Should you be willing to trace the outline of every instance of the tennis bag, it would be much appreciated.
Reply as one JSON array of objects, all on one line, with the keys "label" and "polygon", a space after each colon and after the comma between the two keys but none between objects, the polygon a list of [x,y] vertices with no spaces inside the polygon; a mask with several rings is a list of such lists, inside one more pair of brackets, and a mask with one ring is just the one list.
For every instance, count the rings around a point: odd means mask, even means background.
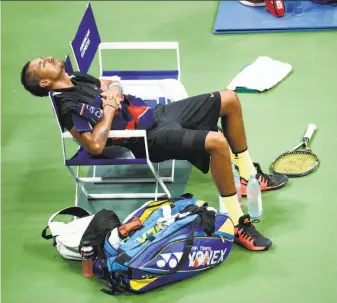
[{"label": "tennis bag", "polygon": [[218,213],[214,208],[208,207],[207,202],[193,198],[189,193],[185,195],[174,199],[147,202],[125,219],[124,225],[139,217],[142,226],[117,248],[109,242],[110,233],[106,237],[103,251],[94,263],[93,268],[95,276],[103,280],[111,289],[102,289],[102,291],[109,294],[114,294],[117,289],[141,293],[172,283],[197,275],[222,263],[228,256],[233,245],[234,225],[230,218],[225,214]]}]

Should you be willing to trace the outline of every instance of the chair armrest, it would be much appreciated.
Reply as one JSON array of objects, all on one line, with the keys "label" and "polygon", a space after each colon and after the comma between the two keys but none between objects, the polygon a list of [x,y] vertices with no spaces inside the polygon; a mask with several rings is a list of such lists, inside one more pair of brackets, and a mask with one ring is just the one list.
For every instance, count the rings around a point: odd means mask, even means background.
[{"label": "chair armrest", "polygon": [[111,130],[109,134],[109,138],[117,137],[122,138],[137,137],[141,137],[146,138],[146,131],[144,130]]},{"label": "chair armrest", "polygon": [[[137,137],[142,137],[146,138],[146,131],[144,130],[113,130],[109,132],[109,138],[120,137],[120,138]],[[66,131],[62,133],[62,138],[69,139],[74,139],[72,135],[71,135],[69,131]]]},{"label": "chair armrest", "polygon": [[74,139],[70,132],[68,131],[66,131],[62,133],[62,138],[67,139]]},{"label": "chair armrest", "polygon": [[[147,161],[149,161],[149,152],[148,148],[146,130],[110,130],[108,138],[123,138],[140,137],[144,138],[144,142],[145,146],[144,145],[146,156]],[[73,138],[71,134],[67,131],[66,131],[62,133],[62,144],[64,160],[66,161],[67,159],[66,151],[64,141],[64,139],[71,139],[75,141],[79,146],[80,149],[81,145],[81,144]]]}]

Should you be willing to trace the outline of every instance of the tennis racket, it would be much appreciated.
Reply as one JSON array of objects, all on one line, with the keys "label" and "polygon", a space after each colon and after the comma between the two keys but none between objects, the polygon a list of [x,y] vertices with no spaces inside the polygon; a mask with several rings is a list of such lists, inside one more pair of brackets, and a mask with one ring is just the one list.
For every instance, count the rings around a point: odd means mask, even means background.
[{"label": "tennis racket", "polygon": [[317,156],[312,151],[309,147],[309,142],[312,136],[316,129],[316,125],[310,124],[307,129],[305,134],[302,140],[303,141],[289,151],[282,154],[274,160],[271,166],[271,170],[276,174],[283,174],[289,177],[298,177],[307,175],[313,172],[317,169],[319,164],[319,160]]}]

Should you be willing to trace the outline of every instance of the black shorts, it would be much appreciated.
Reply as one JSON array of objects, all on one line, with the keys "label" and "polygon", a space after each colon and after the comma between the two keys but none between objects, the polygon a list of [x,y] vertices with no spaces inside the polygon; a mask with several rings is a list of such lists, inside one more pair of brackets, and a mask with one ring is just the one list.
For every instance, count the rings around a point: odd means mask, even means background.
[{"label": "black shorts", "polygon": [[204,172],[208,172],[209,166],[209,155],[205,148],[205,143],[206,137],[209,131],[218,131],[217,125],[220,114],[221,104],[220,92],[215,92],[192,97],[165,105],[158,105],[154,112],[154,119],[152,127],[147,130],[149,152],[151,161],[156,162],[160,162],[171,159],[184,160],[188,160]]}]

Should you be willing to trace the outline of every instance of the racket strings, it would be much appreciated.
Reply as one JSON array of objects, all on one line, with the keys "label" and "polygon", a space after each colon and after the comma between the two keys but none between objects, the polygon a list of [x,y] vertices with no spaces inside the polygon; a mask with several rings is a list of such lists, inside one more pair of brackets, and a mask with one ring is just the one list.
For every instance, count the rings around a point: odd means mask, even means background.
[{"label": "racket strings", "polygon": [[280,158],[275,161],[274,166],[274,171],[279,173],[288,174],[302,174],[307,172],[311,170],[316,166],[317,160],[314,154],[303,152],[298,152],[294,151],[280,156]]}]

